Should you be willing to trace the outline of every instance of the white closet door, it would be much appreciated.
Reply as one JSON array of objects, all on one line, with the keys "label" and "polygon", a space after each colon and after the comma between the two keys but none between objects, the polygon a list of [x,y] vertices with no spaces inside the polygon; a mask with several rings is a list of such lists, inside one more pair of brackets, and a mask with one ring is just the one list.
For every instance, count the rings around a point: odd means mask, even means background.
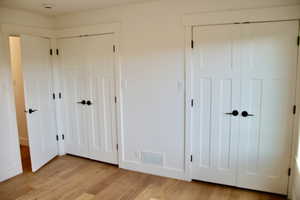
[{"label": "white closet door", "polygon": [[240,34],[238,26],[232,25],[221,25],[219,26],[195,27],[193,31],[194,46],[192,62],[193,66],[192,73],[192,94],[194,101],[194,107],[192,113],[192,152],[193,156],[192,169],[192,178],[194,179],[224,184],[231,185],[235,185],[237,157],[237,145],[239,116],[229,115],[235,110],[240,110],[240,77],[239,52],[238,45]]},{"label": "white closet door", "polygon": [[88,106],[89,132],[89,142],[90,158],[97,160],[115,164],[118,164],[117,149],[116,120],[115,109],[115,80],[113,43],[114,39],[113,34],[106,34],[108,35],[92,36],[84,38],[86,61],[86,66],[89,70],[89,74],[88,78],[89,82],[88,89],[89,93],[88,98],[93,104]]},{"label": "white closet door", "polygon": [[86,110],[87,110],[86,104],[83,104],[87,97],[88,84],[87,83],[87,74],[88,68],[85,64],[85,53],[83,39],[81,38],[72,38],[68,39],[63,39],[57,40],[60,48],[60,58],[62,69],[63,103],[64,109],[64,120],[65,124],[64,127],[65,129],[63,134],[65,135],[65,149],[66,153],[84,157],[88,157],[89,153],[88,142],[88,135],[90,131],[87,125],[88,118]]},{"label": "white closet door", "polygon": [[56,127],[55,122],[55,111],[54,102],[52,98],[52,69],[50,56],[49,52],[50,48],[50,40],[43,38],[25,35],[21,35],[21,59],[23,72],[25,92],[25,97],[27,116],[28,133],[32,168],[32,171],[36,171],[45,164],[57,155]]},{"label": "white closet door", "polygon": [[242,45],[243,47],[242,64],[241,111],[245,111],[255,116],[241,117],[241,126],[239,146],[239,166],[237,184],[238,186],[248,188],[283,194],[287,194],[288,176],[288,172],[291,156],[291,138],[293,130],[293,106],[295,102],[296,69],[297,63],[297,49],[298,21],[284,22],[260,23],[242,25]]}]

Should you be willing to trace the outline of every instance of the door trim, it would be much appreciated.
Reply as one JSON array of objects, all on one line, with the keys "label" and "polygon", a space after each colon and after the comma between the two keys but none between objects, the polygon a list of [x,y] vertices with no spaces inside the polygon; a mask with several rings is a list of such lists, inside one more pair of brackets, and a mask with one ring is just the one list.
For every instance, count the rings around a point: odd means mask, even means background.
[{"label": "door trim", "polygon": [[[192,68],[193,70],[192,61],[192,53],[191,42],[193,38],[193,27],[197,26],[216,25],[221,25],[237,23],[252,22],[263,22],[300,20],[300,4],[295,6],[289,6],[268,8],[235,10],[229,11],[206,12],[190,14],[185,14],[183,17],[183,24],[185,28],[185,68],[184,66],[185,74],[185,145],[185,179],[188,181],[192,181],[192,176],[190,156],[192,155],[192,129],[191,123],[192,113],[191,100],[193,99],[192,92]],[[290,166],[292,166],[292,175],[289,180],[288,189],[288,197],[291,198],[292,192],[293,178],[297,147],[297,142],[300,137],[299,130],[299,123],[294,123],[300,120],[299,110],[294,117],[293,133],[292,135],[293,141],[290,162]],[[297,82],[295,100],[298,108],[300,108],[300,51],[298,46],[298,48]]]}]

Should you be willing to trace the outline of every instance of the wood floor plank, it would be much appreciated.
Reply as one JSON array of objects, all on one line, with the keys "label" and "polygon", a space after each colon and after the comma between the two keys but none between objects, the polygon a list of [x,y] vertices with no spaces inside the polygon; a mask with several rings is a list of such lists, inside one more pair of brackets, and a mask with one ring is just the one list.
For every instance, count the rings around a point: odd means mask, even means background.
[{"label": "wood floor plank", "polygon": [[33,173],[27,170],[22,174],[4,182],[0,183],[0,200],[282,200],[287,198],[277,195],[247,190],[202,182],[188,182],[140,173],[126,170],[120,169],[115,166],[68,155],[56,158],[37,172]]}]

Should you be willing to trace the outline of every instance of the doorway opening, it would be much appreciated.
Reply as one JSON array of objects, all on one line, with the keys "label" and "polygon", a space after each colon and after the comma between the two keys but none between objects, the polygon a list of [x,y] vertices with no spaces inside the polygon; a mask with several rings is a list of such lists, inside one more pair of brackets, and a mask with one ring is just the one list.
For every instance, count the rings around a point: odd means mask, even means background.
[{"label": "doorway opening", "polygon": [[23,172],[31,172],[31,162],[29,144],[27,124],[25,109],[24,83],[22,67],[21,62],[21,42],[20,37],[14,36],[10,36],[9,39],[10,54],[11,68],[13,85],[15,101],[16,115],[17,124],[18,128],[18,133],[20,148]]}]

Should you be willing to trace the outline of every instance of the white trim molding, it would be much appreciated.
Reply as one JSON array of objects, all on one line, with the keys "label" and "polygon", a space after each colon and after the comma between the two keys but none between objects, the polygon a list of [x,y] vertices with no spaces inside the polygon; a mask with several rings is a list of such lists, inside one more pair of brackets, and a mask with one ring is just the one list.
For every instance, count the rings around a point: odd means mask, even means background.
[{"label": "white trim molding", "polygon": [[55,34],[56,38],[75,37],[79,36],[92,35],[104,34],[113,33],[119,33],[120,29],[120,23],[112,23],[110,24],[101,24],[88,26],[84,26],[66,29],[58,30],[55,31]]},{"label": "white trim molding", "polygon": [[300,5],[295,6],[275,7],[268,8],[250,9],[233,10],[227,11],[203,12],[199,13],[185,14],[183,18],[183,24],[187,26],[204,25],[230,24],[231,23],[255,22],[270,21],[293,20],[300,19]]}]

